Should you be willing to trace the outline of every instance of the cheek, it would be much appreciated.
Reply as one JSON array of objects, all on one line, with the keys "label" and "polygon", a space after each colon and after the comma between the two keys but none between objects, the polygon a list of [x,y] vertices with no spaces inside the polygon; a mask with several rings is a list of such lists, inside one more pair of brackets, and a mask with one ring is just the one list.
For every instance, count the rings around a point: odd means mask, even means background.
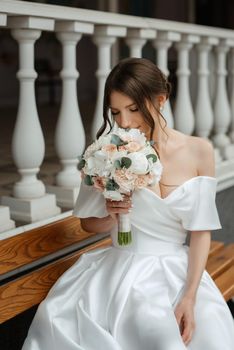
[{"label": "cheek", "polygon": [[141,129],[148,130],[149,128],[149,126],[141,115],[138,115],[136,119],[136,121],[139,127],[141,127]]}]

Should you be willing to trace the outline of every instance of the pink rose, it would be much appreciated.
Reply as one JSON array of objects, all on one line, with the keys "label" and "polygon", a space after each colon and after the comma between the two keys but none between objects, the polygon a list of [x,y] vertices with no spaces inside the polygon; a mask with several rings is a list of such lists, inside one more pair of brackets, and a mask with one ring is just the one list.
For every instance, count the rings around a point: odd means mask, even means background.
[{"label": "pink rose", "polygon": [[117,151],[117,146],[113,144],[109,144],[102,146],[102,151],[109,153],[113,153]]},{"label": "pink rose", "polygon": [[138,142],[132,141],[130,142],[126,145],[126,149],[130,152],[135,152],[139,151],[142,147],[141,146]]},{"label": "pink rose", "polygon": [[103,178],[102,178],[98,176],[94,177],[92,179],[94,183],[94,187],[98,190],[102,192],[103,192],[105,188],[105,184],[104,183]]},{"label": "pink rose", "polygon": [[124,169],[118,169],[120,170],[116,170],[114,175],[114,179],[119,186],[120,186],[120,192],[123,193],[129,192],[133,189],[134,185],[135,176]]},{"label": "pink rose", "polygon": [[150,181],[149,175],[138,175],[136,179],[135,180],[135,186],[136,190],[138,188],[142,188],[147,187]]},{"label": "pink rose", "polygon": [[118,147],[118,150],[121,151],[127,151],[128,150],[126,146],[127,145],[122,145]]}]

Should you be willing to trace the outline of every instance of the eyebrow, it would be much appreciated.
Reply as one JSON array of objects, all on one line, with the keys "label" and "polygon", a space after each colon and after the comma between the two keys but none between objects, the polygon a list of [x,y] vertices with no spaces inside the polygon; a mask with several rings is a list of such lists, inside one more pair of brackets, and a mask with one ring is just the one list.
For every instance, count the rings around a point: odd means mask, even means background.
[{"label": "eyebrow", "polygon": [[[136,103],[132,103],[129,105],[125,106],[125,108],[131,107],[132,105],[136,105]],[[109,108],[113,109],[117,109],[119,108],[111,107],[111,106]]]}]

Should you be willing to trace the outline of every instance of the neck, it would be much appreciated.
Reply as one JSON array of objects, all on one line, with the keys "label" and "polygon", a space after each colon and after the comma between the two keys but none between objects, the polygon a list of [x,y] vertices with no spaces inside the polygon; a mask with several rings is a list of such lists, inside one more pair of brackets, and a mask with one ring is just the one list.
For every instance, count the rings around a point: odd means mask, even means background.
[{"label": "neck", "polygon": [[162,121],[160,126],[159,122],[156,123],[155,128],[153,134],[153,140],[155,143],[155,147],[156,149],[159,153],[163,151],[165,148],[170,135],[169,129],[167,126],[163,126],[165,125],[164,121]]}]

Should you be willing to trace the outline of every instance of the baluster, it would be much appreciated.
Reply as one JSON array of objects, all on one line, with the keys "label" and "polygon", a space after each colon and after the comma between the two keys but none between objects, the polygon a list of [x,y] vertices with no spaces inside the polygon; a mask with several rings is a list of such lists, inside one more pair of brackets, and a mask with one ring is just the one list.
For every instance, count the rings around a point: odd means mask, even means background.
[{"label": "baluster", "polygon": [[178,79],[177,94],[176,98],[174,114],[175,120],[175,128],[184,133],[189,135],[193,133],[194,127],[194,116],[189,87],[189,78],[190,74],[189,65],[189,52],[193,44],[199,42],[199,37],[192,35],[183,34],[180,41],[175,46],[178,51],[178,66],[177,73]]},{"label": "baluster", "polygon": [[[166,32],[162,31],[157,34],[157,38],[156,39],[152,41],[153,45],[156,50],[157,56],[157,65],[168,78],[169,73],[168,66],[168,50],[172,44],[172,42],[176,42],[180,40],[180,34],[172,32]],[[169,99],[168,99],[164,106],[163,115],[165,118],[169,127],[173,128],[174,124],[174,122],[171,108]]]},{"label": "baluster", "polygon": [[231,76],[231,95],[230,99],[231,113],[231,128],[229,136],[233,144],[234,142],[234,48],[232,48],[231,51],[231,72],[230,70]]},{"label": "baluster", "polygon": [[[17,117],[13,135],[12,146],[13,159],[18,169],[20,176],[20,180],[14,184],[13,191],[13,197],[2,197],[2,204],[10,207],[12,217],[17,220],[25,222],[32,222],[59,214],[61,209],[56,206],[56,199],[54,195],[45,193],[45,187],[42,181],[37,178],[37,175],[44,157],[44,140],[38,116],[35,99],[34,82],[37,75],[34,69],[34,43],[40,37],[41,31],[36,29],[26,29],[35,22],[29,18],[18,18],[12,17],[9,22],[10,26],[27,28],[12,30],[12,34],[19,44],[19,70],[17,74],[19,81],[19,101]],[[40,23],[41,24],[44,29],[48,23],[51,29],[52,20],[47,20],[44,23],[42,19]],[[35,23],[39,23],[38,18]]]},{"label": "baluster", "polygon": [[6,26],[7,22],[7,15],[3,13],[0,13],[0,26]]},{"label": "baluster", "polygon": [[92,127],[92,138],[94,139],[96,138],[96,134],[98,130],[101,126],[103,122],[103,105],[104,87],[106,78],[110,71],[111,67],[111,47],[116,40],[117,37],[122,37],[126,35],[126,28],[122,27],[112,26],[100,26],[95,27],[94,35],[93,40],[96,45],[97,45],[98,49],[98,71],[97,69],[96,74],[98,81],[97,94],[97,98],[96,105]]},{"label": "baluster", "polygon": [[10,219],[10,214],[9,207],[0,205],[0,233],[11,229],[15,227],[15,225],[14,221]]},{"label": "baluster", "polygon": [[[198,77],[197,96],[195,110],[195,134],[200,137],[208,138],[211,132],[214,122],[214,118],[211,100],[209,85],[209,78],[210,74],[209,67],[209,53],[211,49],[212,45],[216,45],[218,43],[218,39],[209,37],[202,37],[201,42],[197,45],[198,59]],[[220,154],[219,149],[215,148],[215,153],[216,163],[222,160]]]},{"label": "baluster", "polygon": [[55,132],[55,145],[56,151],[62,165],[62,169],[56,176],[55,186],[47,186],[47,192],[56,194],[57,202],[61,207],[69,208],[73,208],[78,195],[81,178],[80,173],[77,168],[78,160],[78,156],[82,155],[85,145],[85,133],[79,109],[77,97],[77,80],[79,74],[76,68],[76,47],[78,42],[81,38],[83,33],[87,33],[91,34],[93,31],[93,25],[88,23],[68,22],[60,22],[56,23],[57,36],[61,43],[63,48],[63,67],[61,75],[63,86],[61,106]]},{"label": "baluster", "polygon": [[214,144],[219,148],[222,155],[224,159],[228,159],[234,157],[234,145],[232,145],[228,136],[227,132],[231,122],[231,111],[229,103],[227,94],[226,77],[227,73],[226,66],[226,56],[229,49],[229,44],[228,40],[221,39],[218,46],[215,48],[216,54],[216,86],[214,102],[214,131],[215,135],[213,137]]},{"label": "baluster", "polygon": [[126,44],[129,46],[130,50],[130,57],[142,57],[142,49],[143,47],[146,43],[148,39],[154,39],[156,36],[156,32],[155,30],[147,29],[128,29],[127,32],[127,36],[125,40]]},{"label": "baluster", "polygon": [[207,138],[210,134],[213,124],[213,112],[210,95],[209,88],[209,83],[208,79],[209,75],[208,61],[209,57],[209,52],[211,49],[211,44],[218,44],[218,39],[206,37],[202,37],[201,42],[197,45],[198,59],[198,80],[197,95],[195,111],[195,131],[198,136]]}]

